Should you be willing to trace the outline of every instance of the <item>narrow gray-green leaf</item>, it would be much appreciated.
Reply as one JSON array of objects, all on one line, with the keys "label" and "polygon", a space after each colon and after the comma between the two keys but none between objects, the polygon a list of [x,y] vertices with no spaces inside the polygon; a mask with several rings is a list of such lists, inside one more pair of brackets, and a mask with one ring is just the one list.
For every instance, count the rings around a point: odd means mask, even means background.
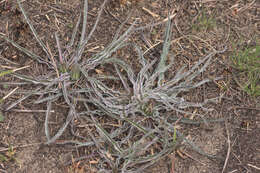
[{"label": "narrow gray-green leaf", "polygon": [[20,0],[17,0],[17,4],[18,3],[20,10],[21,8],[22,13],[25,18],[25,19],[29,26],[34,36],[38,42],[45,52],[49,59],[51,59],[51,57],[46,46],[44,44],[39,37],[35,29],[31,23],[24,9],[23,10],[23,6],[21,4]]}]

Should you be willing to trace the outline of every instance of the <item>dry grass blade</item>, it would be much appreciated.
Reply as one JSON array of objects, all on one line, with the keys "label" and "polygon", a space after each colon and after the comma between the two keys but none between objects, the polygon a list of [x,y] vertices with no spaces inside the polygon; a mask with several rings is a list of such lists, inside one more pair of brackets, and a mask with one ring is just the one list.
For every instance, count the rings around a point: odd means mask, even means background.
[{"label": "dry grass blade", "polygon": [[24,100],[28,98],[34,94],[35,92],[39,91],[40,88],[36,89],[33,93],[33,91],[30,93],[26,95],[14,102],[5,109],[5,111],[8,111],[20,103]]},{"label": "dry grass blade", "polygon": [[60,64],[63,64],[64,62],[62,53],[59,39],[57,32],[56,31],[55,36],[58,49],[59,55]]},{"label": "dry grass blade", "polygon": [[86,32],[87,19],[88,9],[88,1],[86,0],[84,2],[84,7],[83,11],[84,9],[83,14],[83,24],[82,28],[80,41],[80,45],[84,43]]},{"label": "dry grass blade", "polygon": [[24,10],[22,5],[21,4],[20,0],[17,0],[17,4],[18,2],[19,7],[21,10],[24,17],[32,32],[34,36],[38,42],[45,52],[49,59],[51,58],[51,57],[46,46],[44,44],[39,37],[35,29],[31,23],[25,11]]},{"label": "dry grass blade", "polygon": [[34,60],[38,61],[40,63],[49,65],[48,64],[48,62],[47,62],[41,57],[22,47],[13,41],[3,35],[0,35],[0,37],[4,39],[8,42],[10,43],[15,47],[26,54],[27,55]]},{"label": "dry grass blade", "polygon": [[66,47],[69,48],[70,48],[74,45],[75,39],[79,25],[80,24],[81,14],[80,14],[79,18],[73,30],[70,42],[68,46]]},{"label": "dry grass blade", "polygon": [[11,74],[15,72],[29,67],[30,66],[27,66],[23,67],[10,70],[2,71],[0,71],[0,77],[5,76],[3,75]]},{"label": "dry grass blade", "polygon": [[51,82],[47,80],[38,80],[34,78],[29,76],[23,75],[17,73],[13,73],[10,75],[14,76],[19,79],[30,82],[30,83],[34,84],[49,85]]},{"label": "dry grass blade", "polygon": [[97,123],[95,119],[94,119],[92,115],[92,119],[95,124],[96,127],[101,134],[101,136],[104,136],[113,146],[121,155],[123,151],[122,150],[116,142],[116,141],[113,140],[110,136],[108,132],[103,128],[102,127],[99,123]]},{"label": "dry grass blade", "polygon": [[45,121],[44,125],[45,129],[45,134],[47,138],[47,141],[51,140],[50,139],[50,135],[48,125],[49,117],[52,103],[50,100],[47,104],[47,109],[45,117]]},{"label": "dry grass blade", "polygon": [[115,63],[114,66],[118,75],[120,78],[122,82],[124,87],[127,91],[130,95],[130,88],[127,83],[125,77],[123,76],[118,68],[118,67]]},{"label": "dry grass blade", "polygon": [[[73,117],[73,111],[71,108],[68,114],[67,118],[64,124],[63,125],[58,131],[51,139],[49,135],[49,140],[47,136],[47,140],[48,139],[46,143],[46,144],[50,144],[56,141],[63,133],[71,121],[72,121]],[[46,130],[45,128],[45,133],[48,134],[48,120],[46,120],[45,123],[46,124],[45,126]]]},{"label": "dry grass blade", "polygon": [[[171,20],[168,20],[166,28],[165,37],[163,46],[162,55],[161,53],[160,61],[157,67],[157,70],[155,72],[162,70],[160,69],[165,69],[166,65],[167,56],[168,54],[171,42],[171,34],[172,36],[171,27],[172,27],[171,24]],[[164,73],[161,73],[159,76],[158,81],[158,85],[161,86],[164,79]]]},{"label": "dry grass blade", "polygon": [[101,15],[105,5],[107,1],[108,0],[104,0],[103,4],[102,4],[98,13],[98,15],[95,23],[87,38],[84,38],[85,34],[85,28],[83,28],[87,25],[84,26],[85,22],[86,24],[87,16],[87,10],[85,10],[86,6],[87,7],[86,3],[87,5],[87,0],[85,0],[84,9],[85,11],[84,12],[84,18],[82,32],[84,32],[84,33],[80,33],[83,35],[81,38],[80,44],[77,54],[78,55],[74,58],[77,58],[73,61],[78,62],[81,58],[82,54],[89,40],[93,34],[96,28],[98,23],[100,20]]},{"label": "dry grass blade", "polygon": [[42,102],[52,101],[56,100],[64,94],[61,93],[57,93],[57,94],[46,97],[42,99],[40,99],[34,102],[35,104],[44,103]]},{"label": "dry grass blade", "polygon": [[0,104],[11,95],[19,88],[17,87],[14,89],[5,96],[2,98],[0,98]]},{"label": "dry grass blade", "polygon": [[117,50],[121,48],[125,47],[129,45],[128,43],[125,43],[128,38],[129,38],[130,34],[133,29],[135,22],[134,22],[118,39],[112,42],[102,51],[98,53],[91,58],[85,63],[84,64],[85,69],[84,70],[86,69],[86,72],[94,68],[98,65],[104,63],[106,63],[107,60],[111,59],[111,55]]}]

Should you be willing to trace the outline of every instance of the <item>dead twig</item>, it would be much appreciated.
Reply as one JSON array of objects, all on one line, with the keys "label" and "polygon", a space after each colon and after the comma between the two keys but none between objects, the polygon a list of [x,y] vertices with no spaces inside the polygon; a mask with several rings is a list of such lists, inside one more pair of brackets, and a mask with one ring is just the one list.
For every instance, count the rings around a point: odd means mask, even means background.
[{"label": "dead twig", "polygon": [[6,99],[16,91],[19,87],[17,87],[14,89],[9,93],[1,99],[0,98],[0,103]]},{"label": "dead twig", "polygon": [[174,173],[175,171],[174,172],[175,168],[175,152],[174,152],[170,155],[171,163],[171,168],[170,173]]},{"label": "dead twig", "polygon": [[[23,110],[15,109],[10,110],[14,112],[27,113],[44,113],[47,111],[45,110]],[[53,113],[56,111],[52,110],[49,112]]]},{"label": "dead twig", "polygon": [[224,173],[228,160],[230,156],[231,146],[230,136],[229,131],[227,126],[227,122],[225,120],[225,125],[227,136],[228,149],[225,161],[222,171],[222,173]]},{"label": "dead twig", "polygon": [[[33,144],[28,144],[17,146],[13,146],[12,149],[21,148],[23,148],[37,145],[41,145],[43,143],[31,143]],[[10,150],[9,146],[8,148],[0,148],[0,152],[6,151]]]},{"label": "dead twig", "polygon": [[204,163],[193,157],[189,154],[187,152],[181,151],[182,153],[191,159],[199,163],[200,163],[200,164],[205,166],[207,164],[205,163]]},{"label": "dead twig", "polygon": [[248,107],[237,107],[239,106],[232,108],[234,109],[247,109],[260,111],[260,108],[256,108]]},{"label": "dead twig", "polygon": [[247,163],[248,166],[258,170],[260,170],[260,167],[254,166],[256,165],[248,164]]},{"label": "dead twig", "polygon": [[168,20],[172,20],[177,14],[178,13],[175,13],[173,14],[161,21],[154,24],[149,24],[145,26],[136,28],[135,27],[134,31],[143,30],[147,28],[153,27],[159,25],[160,25],[167,22]]},{"label": "dead twig", "polygon": [[8,172],[2,169],[0,169],[0,172],[6,173]]},{"label": "dead twig", "polygon": [[142,7],[142,9],[153,17],[155,18],[159,18],[160,16],[159,15],[154,13],[150,10],[144,7]]}]

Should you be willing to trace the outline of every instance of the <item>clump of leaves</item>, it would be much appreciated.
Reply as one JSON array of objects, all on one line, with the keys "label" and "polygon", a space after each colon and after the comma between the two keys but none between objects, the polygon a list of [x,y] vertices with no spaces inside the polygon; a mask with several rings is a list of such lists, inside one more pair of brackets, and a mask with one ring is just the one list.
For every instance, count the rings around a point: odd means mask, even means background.
[{"label": "clump of leaves", "polygon": [[[113,148],[109,154],[115,157],[107,158],[106,153],[101,154],[104,159],[109,160],[109,164],[112,168],[115,167],[123,172],[141,171],[151,164],[165,156],[174,150],[178,143],[183,140],[199,153],[209,157],[215,157],[205,153],[198,148],[190,141],[186,140],[182,134],[175,127],[172,122],[178,119],[175,115],[179,113],[189,115],[194,114],[186,110],[190,108],[200,108],[205,111],[211,111],[203,106],[210,102],[214,102],[215,98],[210,99],[200,103],[195,103],[187,101],[179,95],[183,92],[189,91],[194,88],[198,87],[211,80],[207,78],[195,83],[195,78],[204,71],[210,63],[213,56],[224,51],[215,51],[200,59],[192,68],[188,70],[183,66],[172,79],[165,79],[165,74],[172,64],[166,64],[166,60],[168,55],[171,38],[171,25],[170,20],[167,24],[163,48],[159,63],[155,66],[156,60],[149,62],[143,57],[143,53],[137,45],[132,44],[138,55],[138,59],[142,67],[136,75],[134,68],[119,57],[113,57],[105,60],[103,64],[112,64],[121,82],[121,86],[125,89],[121,91],[110,88],[98,80],[89,81],[94,91],[93,93],[88,93],[92,103],[100,110],[115,120],[120,121],[121,127],[109,132],[99,123],[95,117],[91,116],[99,133]],[[180,118],[181,122],[186,123],[208,123],[211,121],[205,119],[202,115],[194,113],[201,117],[201,121],[191,121]],[[161,146],[158,153],[150,152],[154,146]],[[119,139],[117,137],[120,133],[125,134]],[[129,142],[138,137],[133,143]],[[100,147],[99,141],[95,144]],[[174,57],[172,57],[172,63],[174,63]],[[136,166],[143,164],[140,168]],[[118,165],[123,162],[123,166]],[[176,135],[178,139],[176,143]]]},{"label": "clump of leaves", "polygon": [[[31,96],[36,95],[40,98],[34,102],[37,104],[47,102],[48,102],[45,123],[45,131],[48,141],[47,143],[53,143],[56,139],[60,137],[68,125],[78,114],[76,108],[77,104],[75,100],[78,94],[90,92],[91,89],[85,86],[72,90],[71,87],[77,80],[79,80],[83,71],[88,80],[92,78],[88,74],[89,71],[93,69],[104,60],[110,57],[110,55],[122,46],[125,40],[129,37],[132,26],[122,35],[116,35],[112,43],[109,45],[102,51],[94,55],[85,61],[81,61],[83,53],[87,44],[94,32],[100,19],[101,14],[107,0],[105,0],[101,6],[95,24],[87,36],[86,32],[88,9],[88,1],[86,0],[84,2],[83,22],[81,32],[81,36],[78,42],[76,42],[76,36],[82,16],[80,15],[71,37],[70,43],[66,46],[65,51],[63,51],[59,40],[58,33],[55,33],[55,35],[59,56],[57,60],[52,54],[48,46],[43,43],[29,18],[26,13],[20,1],[16,0],[20,9],[35,38],[45,53],[48,58],[44,58],[19,45],[15,42],[4,35],[0,35],[0,37],[10,43],[15,47],[26,54],[29,57],[38,62],[47,66],[51,72],[47,75],[37,78],[30,76],[17,73],[14,70],[4,71],[0,73],[2,75],[10,74],[18,78],[27,82],[26,84],[35,84],[39,86],[36,90],[23,93],[26,95],[5,108],[5,111],[8,111],[24,100]],[[57,133],[57,134],[50,138],[48,127],[48,122],[52,103],[60,98],[63,98],[70,108],[66,121]],[[73,53],[69,53],[72,49]]]},{"label": "clump of leaves", "polygon": [[[86,36],[86,28],[88,1],[84,0],[83,26],[82,24],[81,36],[77,44],[75,43],[76,35],[80,22],[81,15],[75,27],[69,45],[63,53],[57,33],[55,34],[59,55],[58,61],[56,61],[54,56],[50,53],[49,49],[40,39],[37,33],[26,14],[19,0],[18,1],[19,6],[30,28],[39,44],[46,53],[47,58],[43,58],[24,48],[2,34],[1,37],[33,59],[49,67],[51,74],[40,78],[35,78],[14,72],[12,75],[27,82],[39,86],[33,91],[28,91],[25,96],[8,106],[5,110],[10,110],[18,104],[29,97],[35,95],[40,97],[34,102],[36,104],[47,102],[47,107],[44,126],[47,139],[46,144],[54,143],[59,144],[72,144],[76,147],[96,147],[97,152],[100,157],[97,167],[100,171],[107,172],[111,170],[114,172],[140,172],[161,158],[166,156],[170,153],[183,141],[190,145],[194,150],[208,157],[215,157],[205,153],[184,137],[184,136],[174,125],[175,121],[192,124],[208,123],[212,121],[204,118],[202,114],[189,112],[188,109],[193,108],[199,108],[205,111],[211,111],[204,106],[209,102],[215,101],[215,97],[200,103],[195,103],[185,100],[180,94],[202,85],[207,82],[211,81],[211,79],[206,79],[196,82],[196,77],[205,71],[215,54],[224,52],[222,51],[215,51],[202,58],[191,68],[182,67],[172,79],[166,79],[165,74],[174,62],[174,57],[172,57],[171,65],[166,63],[169,51],[171,40],[171,22],[169,18],[166,28],[162,53],[157,66],[155,61],[149,61],[144,58],[141,49],[134,43],[130,43],[126,42],[135,23],[124,33],[120,34],[123,24],[115,35],[113,40],[105,49],[89,58],[82,61],[83,52],[99,21],[101,13],[106,1],[102,5],[96,21],[88,36]],[[69,107],[68,113],[64,124],[52,138],[49,131],[49,119],[51,114],[52,104],[59,99],[63,99]],[[140,71],[135,71],[135,69],[121,58],[113,54],[117,50],[127,46],[131,46],[136,50],[141,67]],[[96,69],[98,65],[104,66],[109,65],[114,74],[101,78],[90,72]],[[76,139],[70,140],[56,141],[70,124],[71,130]],[[190,114],[200,116],[201,120],[195,121],[177,117],[176,114]],[[87,128],[88,134],[76,126],[75,119],[82,123],[81,126]],[[111,82],[116,82],[119,87],[111,87]],[[85,81],[80,84],[74,85],[79,80]],[[73,54],[69,54],[69,49],[73,50]],[[113,128],[107,128],[108,123]],[[108,122],[104,126],[104,119]]]},{"label": "clump of leaves", "polygon": [[255,46],[251,47],[247,47],[242,50],[239,50],[235,51],[232,57],[233,63],[233,67],[239,71],[239,73],[235,74],[234,75],[235,80],[240,87],[246,92],[250,95],[255,96],[255,97],[260,96],[260,58],[259,60],[260,54],[260,46],[258,42]]}]

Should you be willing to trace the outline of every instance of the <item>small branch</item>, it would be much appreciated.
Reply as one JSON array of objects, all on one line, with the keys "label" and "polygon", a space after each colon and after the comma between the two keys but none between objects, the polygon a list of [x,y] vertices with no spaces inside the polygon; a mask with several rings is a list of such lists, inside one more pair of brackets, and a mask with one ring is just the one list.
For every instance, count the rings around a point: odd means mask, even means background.
[{"label": "small branch", "polygon": [[61,48],[59,38],[57,32],[55,32],[56,43],[58,48],[59,56],[60,64],[63,64],[65,62],[63,60]]},{"label": "small branch", "polygon": [[260,111],[260,108],[246,107],[234,107],[234,109],[244,109],[255,110]]},{"label": "small branch", "polygon": [[160,16],[154,13],[148,9],[144,7],[142,7],[142,9],[153,17],[155,18],[159,18]]},{"label": "small branch", "polygon": [[14,89],[9,93],[1,99],[0,98],[1,101],[0,102],[6,99],[7,98],[16,91],[19,87],[17,87]]},{"label": "small branch", "polygon": [[254,166],[256,165],[248,164],[247,163],[248,166],[258,170],[260,170],[260,167]]},{"label": "small branch", "polygon": [[175,152],[174,152],[170,155],[171,163],[171,168],[170,173],[174,173],[175,171]]},{"label": "small branch", "polygon": [[[14,112],[28,113],[44,113],[47,111],[45,110],[23,110],[15,109],[10,110]],[[49,112],[53,113],[56,111],[52,110]]]},{"label": "small branch", "polygon": [[[31,144],[27,144],[19,146],[13,146],[12,148],[14,149],[19,148],[23,148],[33,146],[43,144],[41,143],[33,143]],[[7,151],[10,149],[9,147],[7,148],[0,148],[0,152]]]},{"label": "small branch", "polygon": [[[54,67],[58,78],[60,77],[56,62],[57,61],[55,61],[50,48],[47,42],[46,47],[47,45],[47,49],[49,53]],[[59,81],[59,88],[61,88],[61,84]]]},{"label": "small branch", "polygon": [[154,24],[149,24],[145,26],[136,28],[135,30],[134,28],[134,31],[143,30],[147,28],[153,27],[159,25],[160,25],[168,21],[168,20],[172,20],[177,14],[178,13],[175,13],[173,14],[161,21]]},{"label": "small branch", "polygon": [[225,126],[228,139],[227,140],[228,145],[228,149],[225,161],[222,171],[222,173],[224,173],[228,160],[230,156],[231,147],[230,136],[229,131],[227,126],[227,122],[225,120]]}]

